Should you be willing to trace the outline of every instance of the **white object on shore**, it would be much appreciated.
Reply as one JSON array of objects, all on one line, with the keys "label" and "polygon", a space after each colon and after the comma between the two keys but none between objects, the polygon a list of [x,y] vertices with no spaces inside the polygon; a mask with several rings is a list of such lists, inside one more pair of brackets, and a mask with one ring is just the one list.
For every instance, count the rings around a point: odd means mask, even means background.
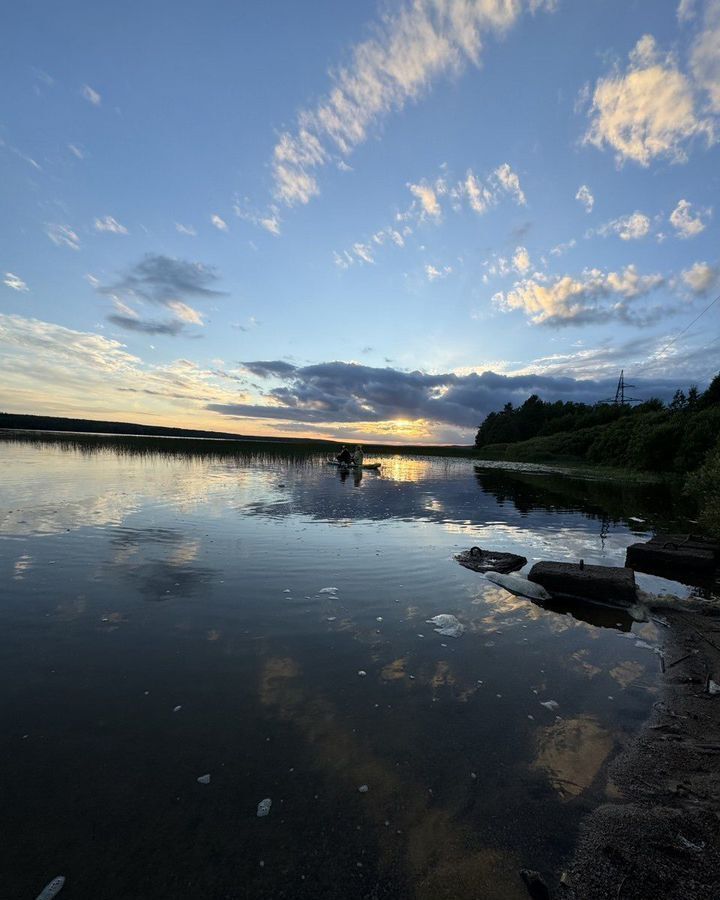
[{"label": "white object on shore", "polygon": [[271,809],[272,801],[270,798],[262,799],[258,804],[256,816],[259,817],[264,817],[268,815]]},{"label": "white object on shore", "polygon": [[434,631],[443,636],[458,638],[464,633],[465,628],[453,614],[439,614],[425,621],[427,624],[431,624],[435,626]]},{"label": "white object on shore", "polygon": [[357,676],[365,677],[367,674],[368,673],[364,670],[358,670],[357,674],[359,675]]},{"label": "white object on shore", "polygon": [[548,700],[539,704],[551,711],[557,709],[559,706],[558,702],[553,700]]},{"label": "white object on shore", "polygon": [[197,778],[198,783],[206,785],[210,783],[211,779],[211,775],[208,773]]},{"label": "white object on shore", "polygon": [[364,784],[358,787],[358,791],[361,793],[366,793],[370,790],[367,784]]},{"label": "white object on shore", "polygon": [[711,695],[720,694],[720,684],[716,682],[712,679],[708,679],[708,691]]},{"label": "white object on shore", "polygon": [[66,880],[64,876],[58,876],[49,882],[37,897],[36,900],[50,900],[56,896],[62,889]]},{"label": "white object on shore", "polygon": [[179,712],[182,708],[182,706],[180,705],[178,705],[173,708],[173,713],[175,713]]},{"label": "white object on shore", "polygon": [[550,594],[540,585],[530,581],[524,577],[514,574],[504,574],[496,572],[486,572],[484,577],[492,583],[502,587],[514,595],[524,597],[535,600],[547,600],[551,599]]}]

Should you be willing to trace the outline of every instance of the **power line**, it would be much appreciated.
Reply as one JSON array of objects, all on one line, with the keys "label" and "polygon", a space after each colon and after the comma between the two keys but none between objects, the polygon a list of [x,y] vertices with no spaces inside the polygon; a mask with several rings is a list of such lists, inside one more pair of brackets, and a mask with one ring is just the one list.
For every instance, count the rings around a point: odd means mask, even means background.
[{"label": "power line", "polygon": [[645,366],[640,368],[636,373],[636,375],[646,370],[650,365],[653,358],[664,353],[671,346],[696,323],[707,312],[720,300],[720,294],[719,294],[683,329],[663,347],[660,351],[656,351]]}]

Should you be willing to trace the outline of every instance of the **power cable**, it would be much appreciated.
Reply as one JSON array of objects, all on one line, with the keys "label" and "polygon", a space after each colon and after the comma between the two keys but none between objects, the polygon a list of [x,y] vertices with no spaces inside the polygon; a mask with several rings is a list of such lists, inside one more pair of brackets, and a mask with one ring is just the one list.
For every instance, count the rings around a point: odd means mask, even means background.
[{"label": "power cable", "polygon": [[653,358],[664,353],[671,346],[696,323],[707,312],[720,300],[720,293],[695,317],[695,318],[660,350],[653,353],[646,365],[635,372],[635,377],[647,369],[650,365]]}]

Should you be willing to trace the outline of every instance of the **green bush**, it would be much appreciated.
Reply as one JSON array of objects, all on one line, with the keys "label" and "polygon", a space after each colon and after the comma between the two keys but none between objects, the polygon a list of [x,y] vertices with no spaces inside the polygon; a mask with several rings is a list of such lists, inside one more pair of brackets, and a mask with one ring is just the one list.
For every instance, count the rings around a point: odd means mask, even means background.
[{"label": "green bush", "polygon": [[720,440],[716,447],[707,456],[702,466],[688,477],[686,484],[686,490],[698,501],[700,523],[710,533],[720,537]]}]

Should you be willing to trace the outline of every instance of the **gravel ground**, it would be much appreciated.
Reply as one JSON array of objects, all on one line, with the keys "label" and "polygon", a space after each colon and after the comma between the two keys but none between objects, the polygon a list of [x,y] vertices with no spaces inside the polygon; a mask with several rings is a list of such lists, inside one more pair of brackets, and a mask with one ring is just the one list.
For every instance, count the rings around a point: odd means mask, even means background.
[{"label": "gravel ground", "polygon": [[720,900],[720,693],[710,693],[709,679],[720,683],[720,618],[688,613],[663,611],[663,618],[669,623],[664,646],[665,669],[660,699],[639,738],[611,764],[609,775],[615,799],[594,811],[583,823],[576,855],[554,896],[571,900]]}]

